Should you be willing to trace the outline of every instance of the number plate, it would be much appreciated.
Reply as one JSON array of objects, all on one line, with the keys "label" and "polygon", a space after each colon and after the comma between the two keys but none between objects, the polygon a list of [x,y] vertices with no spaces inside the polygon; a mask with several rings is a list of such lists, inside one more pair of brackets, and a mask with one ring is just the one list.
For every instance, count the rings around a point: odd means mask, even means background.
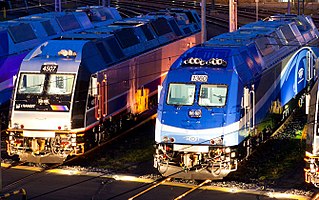
[{"label": "number plate", "polygon": [[54,64],[46,64],[42,65],[41,69],[41,73],[56,73],[58,69],[58,65]]},{"label": "number plate", "polygon": [[207,82],[208,78],[208,76],[206,75],[192,75],[191,77],[191,81],[196,82]]}]

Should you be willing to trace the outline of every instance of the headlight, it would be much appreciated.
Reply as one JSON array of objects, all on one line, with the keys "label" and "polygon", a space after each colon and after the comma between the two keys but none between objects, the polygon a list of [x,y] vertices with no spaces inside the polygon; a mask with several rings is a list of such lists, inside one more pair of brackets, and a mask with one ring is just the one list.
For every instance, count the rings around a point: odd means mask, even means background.
[{"label": "headlight", "polygon": [[19,123],[14,123],[13,128],[15,129],[19,129]]},{"label": "headlight", "polygon": [[199,109],[191,109],[191,111],[190,109],[188,113],[190,117],[198,118],[202,116],[202,111]]},{"label": "headlight", "polygon": [[164,136],[162,141],[165,143],[167,143],[169,140],[170,139],[166,136]]},{"label": "headlight", "polygon": [[[210,144],[213,145],[223,145],[223,137],[216,137],[218,138],[214,138],[210,140]],[[228,149],[224,150],[227,151],[227,150]],[[230,150],[229,151],[230,153]]]},{"label": "headlight", "polygon": [[194,110],[189,110],[189,114],[188,112],[189,116],[194,116]]},{"label": "headlight", "polygon": [[195,110],[195,116],[197,117],[201,117],[202,113],[201,110]]}]

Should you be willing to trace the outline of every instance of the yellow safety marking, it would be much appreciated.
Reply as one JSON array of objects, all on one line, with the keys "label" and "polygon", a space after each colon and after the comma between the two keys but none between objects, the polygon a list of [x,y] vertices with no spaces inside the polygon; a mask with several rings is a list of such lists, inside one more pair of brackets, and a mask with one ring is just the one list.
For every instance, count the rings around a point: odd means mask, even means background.
[{"label": "yellow safety marking", "polygon": [[182,194],[173,200],[177,200],[181,199],[190,193],[197,189],[198,189],[204,185],[211,182],[211,180],[205,180],[204,182],[196,186],[190,190],[189,190],[186,192]]},{"label": "yellow safety marking", "polygon": [[40,167],[25,166],[15,166],[10,169],[13,169],[23,170],[34,171],[39,171],[37,172],[42,171],[44,170],[44,169]]},{"label": "yellow safety marking", "polygon": [[11,164],[3,163],[1,163],[1,167],[8,168],[12,165]]},{"label": "yellow safety marking", "polygon": [[164,183],[165,182],[170,180],[172,178],[168,177],[170,178],[167,178],[160,182],[150,187],[143,191],[128,199],[128,200],[132,200],[137,197],[140,196],[145,193]]},{"label": "yellow safety marking", "polygon": [[319,156],[317,155],[315,155],[307,151],[306,150],[306,155],[304,156],[311,158],[319,158]]},{"label": "yellow safety marking", "polygon": [[45,172],[58,174],[65,175],[82,175],[82,174],[81,172],[77,170],[73,170],[59,169],[52,169],[48,170]]}]

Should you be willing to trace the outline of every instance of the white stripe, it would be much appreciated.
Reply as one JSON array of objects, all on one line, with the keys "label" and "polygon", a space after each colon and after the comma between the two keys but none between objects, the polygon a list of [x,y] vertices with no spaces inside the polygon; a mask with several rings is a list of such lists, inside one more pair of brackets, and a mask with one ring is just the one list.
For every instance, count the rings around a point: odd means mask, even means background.
[{"label": "white stripe", "polygon": [[235,132],[239,130],[239,121],[236,122],[224,127],[213,128],[203,129],[194,129],[196,130],[190,129],[179,128],[172,126],[166,125],[161,123],[157,117],[156,123],[159,124],[161,124],[161,131],[172,132],[175,134],[195,135],[200,136],[207,135],[207,133],[211,133],[209,134],[209,138],[216,137],[223,135],[230,134]]}]

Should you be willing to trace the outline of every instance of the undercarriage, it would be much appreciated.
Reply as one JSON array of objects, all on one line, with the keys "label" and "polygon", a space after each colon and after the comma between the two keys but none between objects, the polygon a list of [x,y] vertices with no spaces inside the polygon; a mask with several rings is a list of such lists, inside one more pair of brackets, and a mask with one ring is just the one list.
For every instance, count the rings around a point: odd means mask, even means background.
[{"label": "undercarriage", "polygon": [[314,185],[315,187],[319,188],[319,157],[317,156],[311,155],[310,153],[306,152],[306,157],[305,159],[306,163],[306,167],[304,168],[305,176],[305,181],[306,183],[310,183]]},{"label": "undercarriage", "polygon": [[[209,179],[221,179],[231,172],[237,170],[237,152],[229,147],[212,147],[202,145],[192,149],[192,152],[184,151],[180,149],[176,151],[176,144],[158,144],[154,158],[154,167],[164,176],[172,176],[177,178],[196,179],[200,180]],[[188,145],[184,145],[186,150]],[[198,150],[203,150],[201,151],[195,151]]]},{"label": "undercarriage", "polygon": [[36,137],[23,137],[23,132],[19,131],[13,131],[9,133],[9,139],[7,142],[7,150],[9,155],[18,155],[21,161],[39,163],[61,163],[69,156],[75,155],[79,155],[84,153],[84,145],[83,134],[59,133],[55,133],[53,137],[46,137],[44,132],[43,135],[45,137],[41,137],[41,132],[37,133]]}]

